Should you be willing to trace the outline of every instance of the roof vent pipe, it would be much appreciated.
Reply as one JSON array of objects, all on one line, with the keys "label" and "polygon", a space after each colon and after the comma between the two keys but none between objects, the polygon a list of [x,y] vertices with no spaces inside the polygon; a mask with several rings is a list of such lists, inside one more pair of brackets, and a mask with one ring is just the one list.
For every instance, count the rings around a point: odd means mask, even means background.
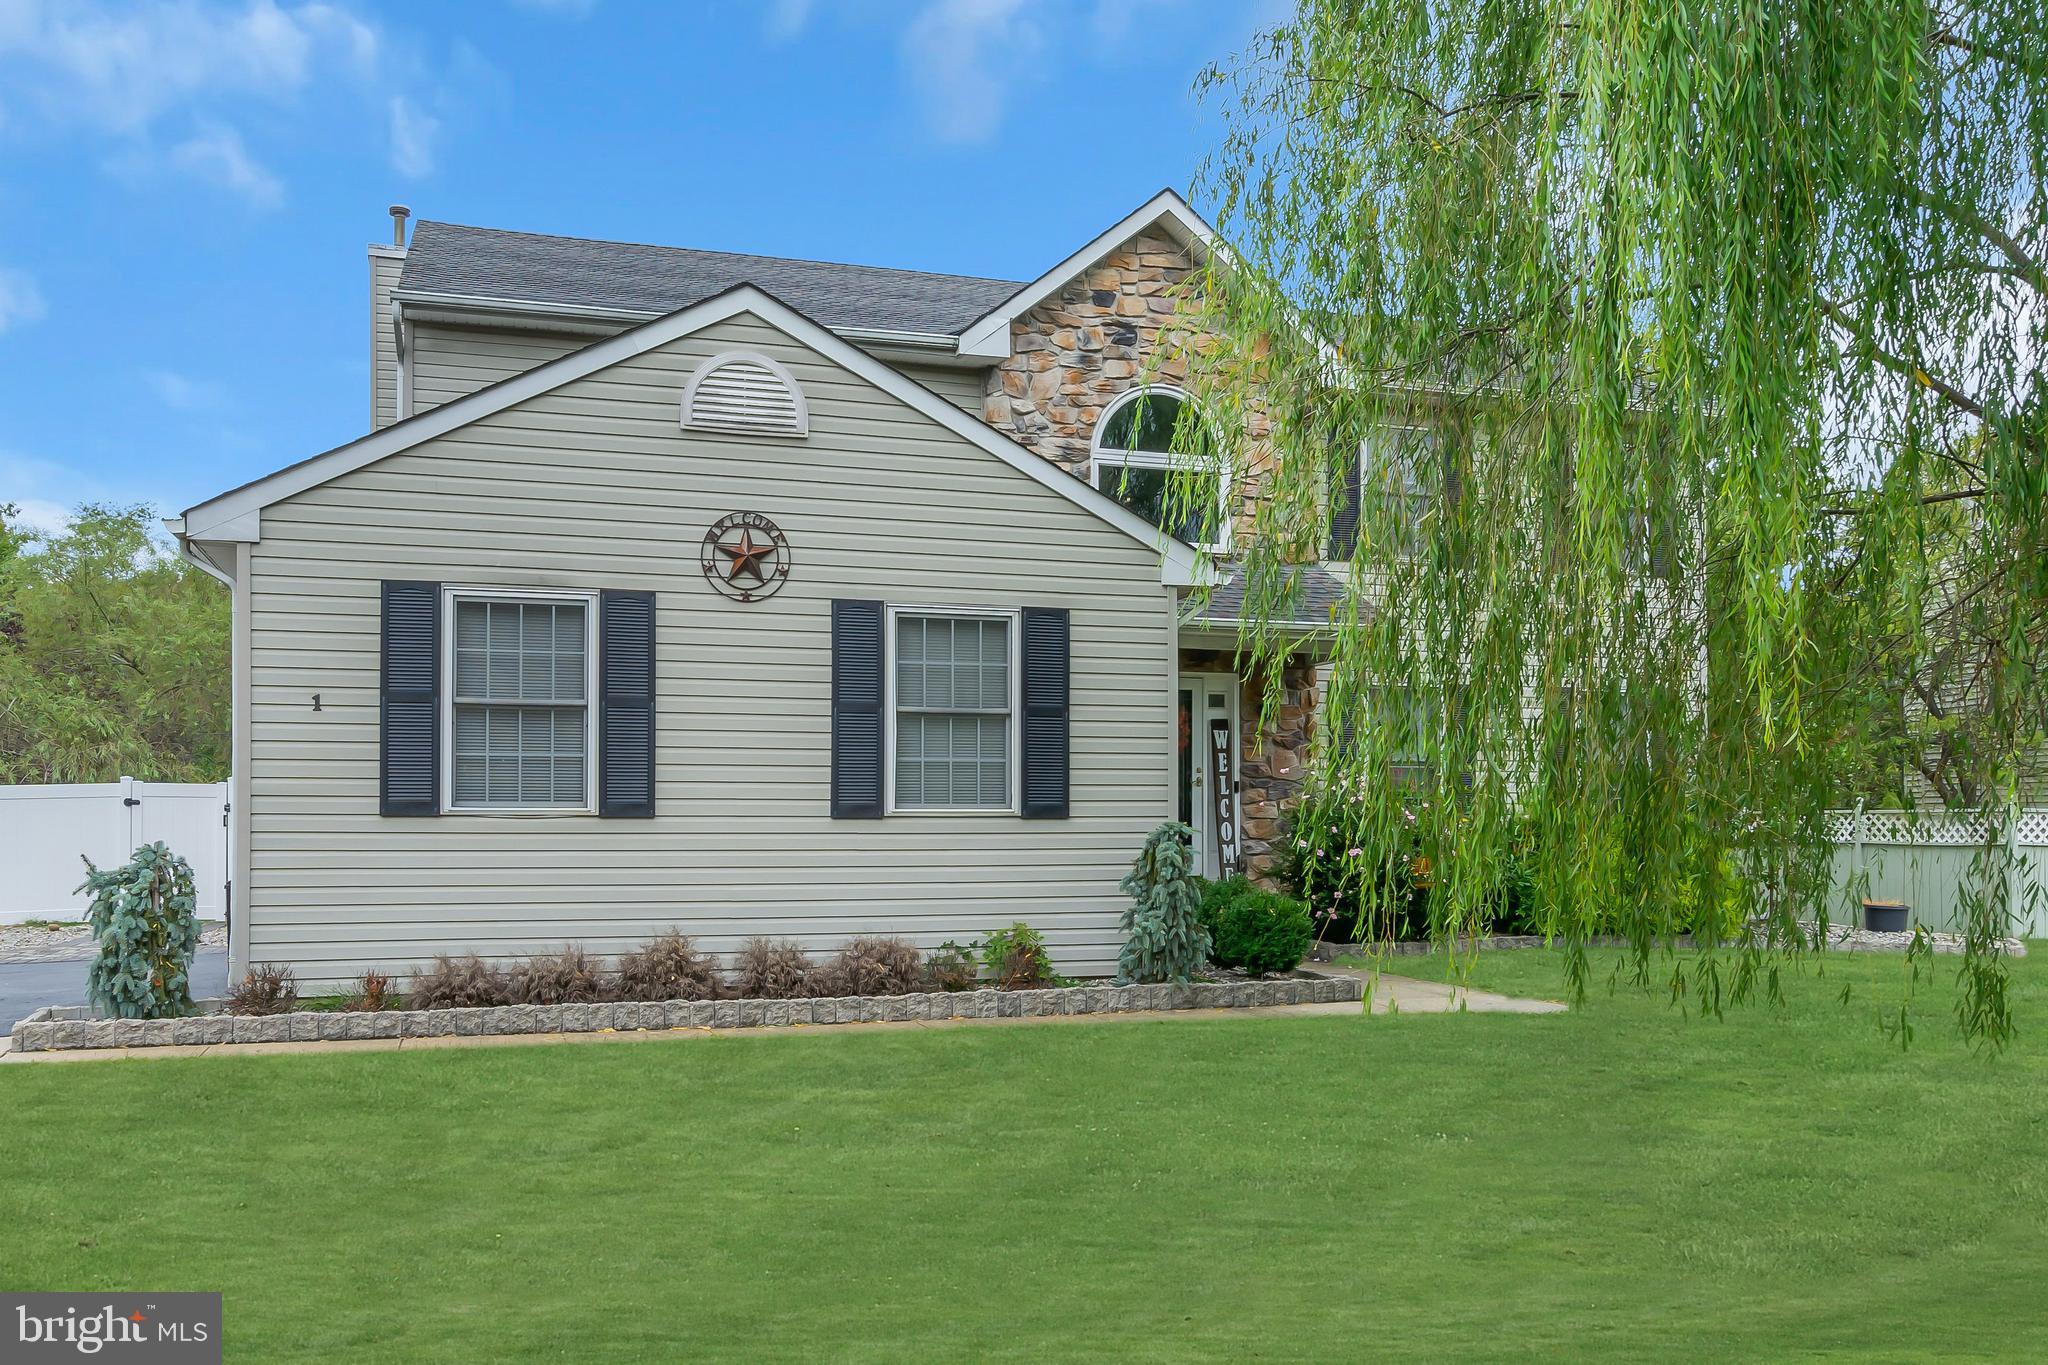
[{"label": "roof vent pipe", "polygon": [[393,224],[393,245],[402,249],[406,246],[406,232],[405,221],[410,215],[410,208],[401,204],[390,205],[389,211]]}]

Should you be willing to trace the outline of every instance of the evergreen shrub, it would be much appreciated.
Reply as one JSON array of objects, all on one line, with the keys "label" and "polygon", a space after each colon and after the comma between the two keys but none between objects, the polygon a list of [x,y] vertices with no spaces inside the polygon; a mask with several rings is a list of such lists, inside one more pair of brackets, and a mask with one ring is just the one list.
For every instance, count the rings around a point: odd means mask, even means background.
[{"label": "evergreen shrub", "polygon": [[100,950],[88,971],[87,992],[90,1003],[110,1017],[156,1019],[190,1012],[190,966],[199,938],[192,873],[189,864],[159,841],[136,849],[128,865],[102,871],[86,859],[87,877],[78,889],[91,895],[87,918]]},{"label": "evergreen shrub", "polygon": [[1186,825],[1166,821],[1149,835],[1120,887],[1134,902],[1125,912],[1120,925],[1125,941],[1119,957],[1118,980],[1128,982],[1186,982],[1207,963],[1211,937],[1200,921],[1200,879],[1192,870],[1193,831]]}]

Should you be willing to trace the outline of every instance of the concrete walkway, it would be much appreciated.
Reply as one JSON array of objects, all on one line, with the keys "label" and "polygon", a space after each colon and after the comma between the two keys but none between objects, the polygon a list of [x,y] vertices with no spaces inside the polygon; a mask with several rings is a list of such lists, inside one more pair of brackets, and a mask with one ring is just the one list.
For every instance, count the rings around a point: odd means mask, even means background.
[{"label": "concrete walkway", "polygon": [[1492,992],[1461,987],[1447,981],[1421,979],[1382,972],[1376,976],[1367,968],[1318,963],[1314,969],[1332,976],[1350,976],[1366,983],[1373,1014],[1435,1014],[1461,1012],[1527,1014],[1553,1014],[1567,1012],[1568,1006],[1562,1002],[1508,996]]}]

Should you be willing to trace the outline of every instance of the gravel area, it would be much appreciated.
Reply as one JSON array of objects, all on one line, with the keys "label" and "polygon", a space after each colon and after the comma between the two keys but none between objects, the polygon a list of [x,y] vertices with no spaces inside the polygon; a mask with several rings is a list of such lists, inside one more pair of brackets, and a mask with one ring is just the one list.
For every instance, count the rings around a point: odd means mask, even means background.
[{"label": "gravel area", "polygon": [[[82,924],[73,926],[37,927],[18,925],[0,925],[0,963],[36,963],[90,959],[97,955],[96,944],[89,929]],[[202,922],[200,947],[204,948],[225,947],[227,940],[226,924],[220,921]]]},{"label": "gravel area", "polygon": [[[1883,932],[1845,925],[1830,925],[1826,939],[1831,948],[1863,951],[1904,953],[1913,945],[1913,932]],[[1923,935],[1933,953],[1959,955],[1965,951],[1963,938],[1959,935],[1928,931]],[[2015,939],[2001,940],[2001,950],[2005,955],[2020,957],[2027,954],[2026,942]],[[1810,937],[1818,933],[1817,922],[1803,921],[1802,927]]]}]

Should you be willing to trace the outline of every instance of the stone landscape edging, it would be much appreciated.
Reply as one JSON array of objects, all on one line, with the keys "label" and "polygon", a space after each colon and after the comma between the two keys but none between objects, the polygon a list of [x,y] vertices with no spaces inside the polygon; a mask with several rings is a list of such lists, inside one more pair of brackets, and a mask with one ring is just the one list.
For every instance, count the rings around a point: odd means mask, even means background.
[{"label": "stone landscape edging", "polygon": [[44,1007],[15,1025],[11,1045],[15,1052],[178,1046],[687,1029],[716,1029],[1031,1017],[1360,1002],[1364,985],[1358,978],[1305,975],[1264,981],[1062,987],[1015,991],[989,989],[879,996],[796,999],[747,999],[508,1006],[425,1010],[302,1012],[267,1015],[200,1014],[159,1020],[94,1018],[85,1007]]}]

